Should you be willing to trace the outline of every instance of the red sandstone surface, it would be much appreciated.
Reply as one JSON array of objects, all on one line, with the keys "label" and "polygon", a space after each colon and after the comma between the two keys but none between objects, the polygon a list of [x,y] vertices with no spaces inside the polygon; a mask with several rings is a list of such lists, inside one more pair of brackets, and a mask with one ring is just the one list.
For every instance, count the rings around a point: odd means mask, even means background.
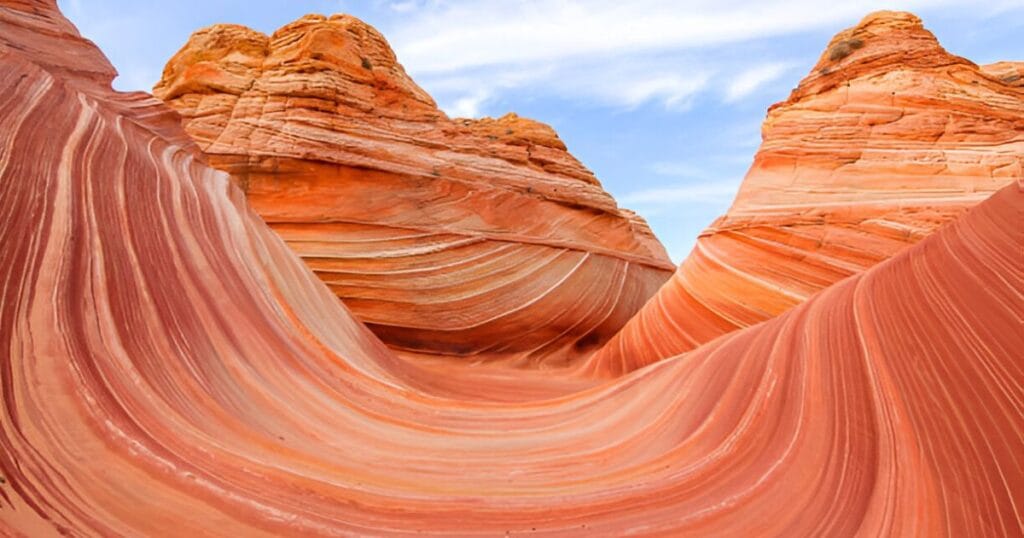
[{"label": "red sandstone surface", "polygon": [[354,17],[309,15],[268,36],[238,25],[216,25],[196,32],[167,65],[154,93],[183,115],[185,128],[206,154],[211,164],[232,174],[255,209],[359,317],[390,346],[404,351],[472,357],[477,361],[501,358],[523,364],[563,364],[600,346],[622,327],[670,276],[674,266],[642,218],[618,208],[590,171],[576,160],[549,126],[511,114],[497,119],[449,119],[406,74],[382,35]]},{"label": "red sandstone surface", "polygon": [[867,16],[856,26],[840,33],[831,41],[815,67],[786,100],[771,107],[762,128],[762,144],[730,210],[707,229],[669,282],[590,364],[600,371],[623,372],[696,348],[720,335],[767,320],[801,303],[819,291],[888,258],[931,233],[1024,173],[1024,90],[1017,75],[1024,64],[1007,62],[981,67],[945,51],[917,17],[909,13],[881,12]]},{"label": "red sandstone surface", "polygon": [[[1014,179],[916,244],[828,288],[772,319],[596,386],[554,399],[497,404],[424,391],[422,375],[361,324],[258,215],[231,178],[206,164],[164,107],[142,95],[123,96],[110,90],[111,66],[59,15],[53,2],[0,0],[0,344],[0,534],[18,536],[414,536],[427,534],[473,536],[1024,536],[1024,361],[1024,181]],[[504,369],[522,374],[523,391],[542,381],[535,369]]]}]

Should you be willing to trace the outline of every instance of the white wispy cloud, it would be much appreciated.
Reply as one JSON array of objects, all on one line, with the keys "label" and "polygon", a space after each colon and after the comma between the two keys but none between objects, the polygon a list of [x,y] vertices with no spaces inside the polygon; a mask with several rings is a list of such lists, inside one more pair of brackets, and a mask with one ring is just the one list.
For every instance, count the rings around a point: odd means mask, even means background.
[{"label": "white wispy cloud", "polygon": [[794,62],[774,62],[752,67],[742,72],[728,83],[725,89],[724,99],[725,103],[733,103],[748,97],[762,87],[778,79],[794,66]]},{"label": "white wispy cloud", "polygon": [[728,181],[710,181],[698,183],[689,183],[657,188],[645,189],[632,192],[620,197],[620,202],[625,205],[640,206],[661,206],[669,204],[692,203],[712,203],[716,204],[727,203],[734,197],[738,187],[738,182]]},{"label": "white wispy cloud", "polygon": [[417,2],[413,0],[406,0],[408,1],[391,2],[389,6],[391,10],[400,13],[406,13],[415,10],[418,6]]},{"label": "white wispy cloud", "polygon": [[[475,0],[471,2],[447,2],[423,14],[421,20],[405,21],[393,30],[393,41],[401,50],[404,60],[418,73],[451,71],[487,65],[509,64],[586,56],[659,51],[712,46],[786,34],[855,19],[872,10],[892,6],[891,2],[873,0],[837,3],[824,10],[819,0],[692,0],[688,1],[638,0],[623,2],[616,0]],[[913,0],[902,3],[909,8],[946,2],[942,0]]]},{"label": "white wispy cloud", "polygon": [[477,112],[483,112],[484,105],[499,102],[503,94],[514,92],[520,97],[527,95],[553,96],[572,101],[584,100],[590,103],[626,109],[632,109],[648,103],[658,103],[667,110],[681,111],[689,108],[694,97],[707,88],[714,72],[694,65],[678,66],[679,72],[670,72],[656,62],[646,58],[634,58],[627,61],[605,63],[599,60],[578,61],[572,64],[560,65],[551,63],[542,65],[471,69],[464,72],[418,76],[417,81],[433,95],[450,116],[455,109],[464,114],[466,108],[458,104],[476,103]]},{"label": "white wispy cloud", "polygon": [[689,99],[707,84],[707,75],[701,75],[686,77],[674,74],[666,74],[634,81],[623,85],[609,96],[633,107],[652,100],[660,100],[668,108],[687,108]]},{"label": "white wispy cloud", "polygon": [[[657,102],[669,110],[685,111],[702,92],[715,91],[728,103],[739,102],[784,75],[796,64],[786,59],[747,58],[724,68],[703,54],[716,47],[852,23],[870,11],[890,7],[892,2],[871,0],[837,3],[824,10],[818,0],[635,0],[627,3],[619,0],[457,0],[416,5],[416,9],[389,23],[385,31],[406,68],[429,91],[442,94],[441,103],[452,103],[448,108],[484,113],[489,105],[498,105],[504,92],[514,90],[592,101],[604,105],[629,108]],[[946,4],[963,4],[968,0],[909,0],[900,3],[901,10]],[[461,90],[453,87],[452,80],[474,80]],[[472,98],[483,93],[489,97],[483,100]]]},{"label": "white wispy cloud", "polygon": [[449,116],[453,117],[470,118],[481,116],[481,106],[491,95],[485,90],[481,89],[475,93],[455,99],[451,104],[442,103],[441,107]]}]

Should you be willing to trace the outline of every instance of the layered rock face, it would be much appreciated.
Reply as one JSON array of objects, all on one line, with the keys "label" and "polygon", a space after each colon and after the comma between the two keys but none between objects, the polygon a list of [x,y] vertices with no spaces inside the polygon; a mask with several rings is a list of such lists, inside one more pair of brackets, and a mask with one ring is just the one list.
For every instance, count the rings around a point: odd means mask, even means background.
[{"label": "layered rock face", "polygon": [[5,0],[5,9],[0,12],[0,23],[4,31],[0,36],[0,50],[15,50],[27,55],[49,72],[59,75],[67,83],[86,96],[100,95],[109,107],[130,117],[192,153],[199,154],[198,149],[181,129],[179,116],[152,96],[143,92],[111,93],[110,84],[117,72],[98,49],[80,36],[76,28],[51,6],[52,2],[31,0]]},{"label": "layered rock face", "polygon": [[1013,86],[1019,87],[1024,86],[1024,62],[1010,62],[1004,61],[986,65],[981,67],[985,73],[997,78],[1003,82]]},{"label": "layered rock face", "polygon": [[[111,74],[107,63],[61,18],[54,3],[0,0],[0,353],[0,534],[7,536],[334,536],[498,535],[583,536],[1018,536],[1024,534],[1024,466],[1024,367],[1021,363],[1024,280],[1024,183],[1014,182],[923,242],[823,292],[786,314],[606,384],[557,399],[499,406],[423,393],[411,369],[352,316],[329,290],[247,205],[246,198],[228,177],[203,163],[168,123],[163,106],[130,107],[103,82],[60,67],[90,56]],[[506,369],[530,383],[535,370]]]},{"label": "layered rock face", "polygon": [[473,355],[478,360],[501,357],[527,363],[559,364],[595,349],[613,335],[669,277],[674,267],[642,219],[618,207],[592,174],[571,156],[551,127],[510,114],[499,119],[449,120],[406,74],[381,34],[351,16],[306,16],[268,36],[240,26],[218,25],[200,31],[170,60],[154,93],[184,116],[184,125],[214,166],[231,173],[258,212],[371,330],[396,349],[442,355]]},{"label": "layered rock face", "polygon": [[694,348],[721,335],[774,317],[836,282],[868,268],[931,233],[1021,174],[1024,155],[1024,91],[1017,76],[1022,64],[1007,62],[981,67],[945,51],[917,17],[908,13],[878,12],[834,37],[814,68],[785,101],[772,106],[762,127],[763,142],[730,210],[708,228],[670,281],[590,365],[595,371],[616,372],[627,371]]}]

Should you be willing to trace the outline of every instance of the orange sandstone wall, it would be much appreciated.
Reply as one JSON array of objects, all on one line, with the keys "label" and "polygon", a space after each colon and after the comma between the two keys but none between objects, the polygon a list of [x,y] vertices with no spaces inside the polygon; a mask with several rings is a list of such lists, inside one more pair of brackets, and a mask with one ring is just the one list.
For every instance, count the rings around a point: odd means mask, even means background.
[{"label": "orange sandstone wall", "polygon": [[[164,119],[163,106],[128,106],[104,84],[59,67],[96,54],[47,2],[0,1],[0,437],[0,534],[7,536],[414,536],[428,534],[474,536],[1022,536],[1024,505],[1024,366],[1021,362],[1024,283],[1024,183],[1013,182],[928,238],[771,320],[608,383],[556,399],[498,405],[425,394],[409,381],[407,366],[352,316],[328,289],[247,206],[246,198],[227,176],[203,164]],[[534,370],[508,369],[530,385]]]},{"label": "orange sandstone wall", "polygon": [[350,16],[310,16],[281,28],[270,37],[236,25],[217,25],[197,32],[169,62],[154,93],[183,115],[185,127],[215,167],[228,171],[244,189],[253,207],[374,332],[395,349],[432,354],[473,356],[478,360],[500,357],[523,363],[561,364],[592,351],[612,336],[669,277],[674,267],[642,218],[618,207],[591,173],[573,157],[551,127],[510,114],[498,119],[450,120],[404,72],[384,38],[375,29]]},{"label": "orange sandstone wall", "polygon": [[1015,74],[1019,64],[1003,63],[983,68],[945,51],[914,14],[880,11],[834,37],[814,68],[785,102],[772,106],[764,123],[762,144],[730,210],[707,229],[669,282],[593,361],[590,367],[605,372],[627,371],[694,348],[725,333],[762,322],[794,307],[833,283],[863,271],[925,237],[1024,173],[1024,93]]}]

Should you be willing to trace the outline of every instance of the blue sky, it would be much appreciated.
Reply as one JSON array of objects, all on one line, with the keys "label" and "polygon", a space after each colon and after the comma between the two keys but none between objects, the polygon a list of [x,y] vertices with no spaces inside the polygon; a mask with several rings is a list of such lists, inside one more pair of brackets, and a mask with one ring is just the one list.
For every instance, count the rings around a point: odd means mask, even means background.
[{"label": "blue sky", "polygon": [[377,27],[389,40],[407,71],[453,116],[499,116],[510,111],[552,124],[579,160],[591,168],[620,203],[646,217],[676,263],[687,255],[698,233],[728,207],[760,141],[760,124],[769,105],[783,99],[815,63],[830,37],[876,9],[905,9],[917,13],[948,50],[979,63],[1024,59],[1024,0],[920,0],[903,2],[794,0],[694,0],[690,1],[618,0],[390,0],[282,0],[274,2],[247,0],[177,0],[171,4],[125,0],[57,0],[67,16],[104,51],[122,75],[114,83],[116,88],[149,90],[158,79],[164,64],[196,29],[219,22],[243,24],[268,33],[306,13],[350,13]]}]

